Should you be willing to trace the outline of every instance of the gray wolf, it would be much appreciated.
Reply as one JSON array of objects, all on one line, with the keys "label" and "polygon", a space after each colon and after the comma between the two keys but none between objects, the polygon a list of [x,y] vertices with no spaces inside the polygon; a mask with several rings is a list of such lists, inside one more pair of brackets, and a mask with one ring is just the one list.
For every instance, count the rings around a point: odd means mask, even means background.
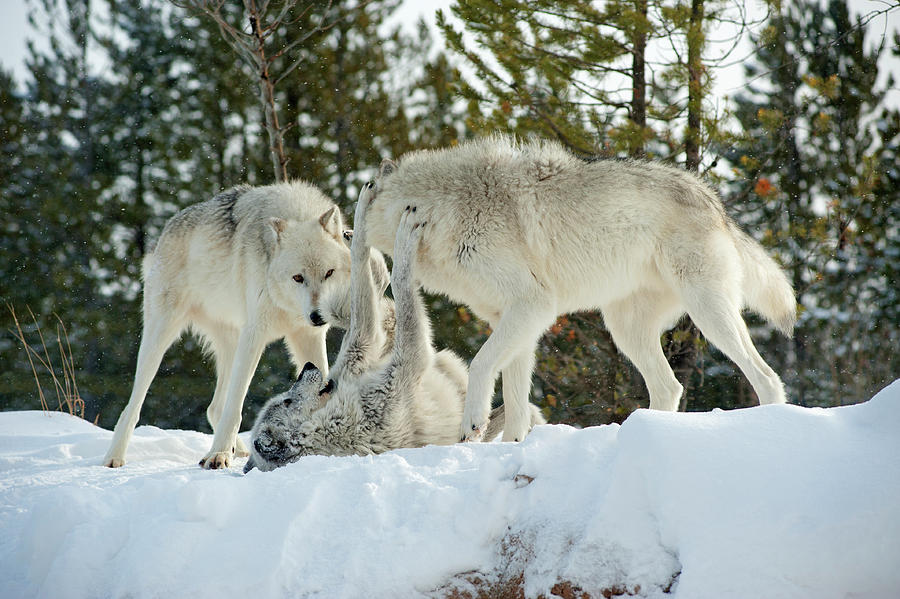
[{"label": "gray wolf", "polygon": [[[393,248],[394,263],[390,278],[394,302],[383,296],[385,266],[380,254],[369,247],[363,225],[372,195],[371,183],[362,189],[356,210],[351,248],[350,322],[329,379],[313,364],[306,364],[293,387],[268,401],[259,414],[251,435],[251,456],[244,469],[245,473],[256,467],[266,472],[307,455],[369,455],[403,447],[456,443],[462,417],[468,370],[457,355],[447,350],[434,351],[429,322],[412,273],[422,230],[407,213],[399,222]],[[531,424],[544,422],[538,410],[531,405]],[[502,410],[494,413],[494,427],[503,423]]]},{"label": "gray wolf", "polygon": [[529,430],[527,403],[537,340],[561,313],[599,309],[616,346],[638,367],[649,390],[651,409],[676,410],[683,390],[665,359],[659,337],[687,312],[707,339],[725,353],[747,376],[762,404],[785,402],[782,382],[756,351],[741,315],[742,308],[754,310],[787,335],[792,332],[797,304],[786,276],[764,250],[729,219],[718,196],[696,176],[675,167],[644,161],[582,161],[554,142],[535,140],[520,143],[506,137],[489,137],[446,149],[414,152],[382,164],[366,226],[372,247],[388,253],[406,206],[415,206],[415,221],[424,224],[415,275],[426,290],[442,293],[468,306],[494,329],[471,363],[461,437],[478,440],[487,422],[495,378],[501,372],[506,419],[504,440],[521,440]]},{"label": "gray wolf", "polygon": [[132,394],[116,425],[112,442],[103,462],[108,467],[123,466],[127,446],[139,418],[140,409],[166,349],[188,328],[200,336],[215,360],[218,381],[206,415],[215,432],[212,447],[200,463],[207,468],[229,467],[233,453],[248,455],[237,436],[245,394],[265,346],[282,337],[297,369],[308,361],[327,371],[325,336],[328,327],[320,315],[321,300],[329,290],[350,286],[350,255],[343,237],[341,214],[334,204],[316,188],[301,181],[260,187],[238,186],[179,212],[168,221],[155,247],[143,260],[143,328]]}]

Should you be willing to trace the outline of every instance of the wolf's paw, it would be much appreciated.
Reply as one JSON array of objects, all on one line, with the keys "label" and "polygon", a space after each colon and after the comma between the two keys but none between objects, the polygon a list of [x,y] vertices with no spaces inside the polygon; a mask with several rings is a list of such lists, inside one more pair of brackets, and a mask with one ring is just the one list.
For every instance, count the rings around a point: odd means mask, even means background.
[{"label": "wolf's paw", "polygon": [[507,421],[503,432],[502,441],[507,442],[522,442],[529,432],[531,427],[529,423],[525,423],[521,425],[516,425]]},{"label": "wolf's paw", "polygon": [[117,468],[121,467],[125,465],[125,460],[121,458],[106,458],[103,463],[104,466],[110,468]]},{"label": "wolf's paw", "polygon": [[204,458],[200,460],[199,465],[205,469],[220,469],[229,468],[231,465],[231,452],[209,452]]},{"label": "wolf's paw", "polygon": [[354,225],[357,229],[360,227],[371,204],[375,197],[375,183],[369,180],[361,189],[358,198],[357,204],[354,215]]},{"label": "wolf's paw", "polygon": [[375,197],[375,192],[374,183],[370,182],[364,185],[360,191],[354,215],[354,228],[349,239],[345,234],[345,239],[351,242],[351,252],[355,252],[357,259],[361,259],[368,247],[365,223],[368,210]]},{"label": "wolf's paw", "polygon": [[484,434],[487,428],[487,422],[480,426],[475,425],[471,425],[471,428],[467,430],[460,430],[461,435],[460,442],[482,442],[484,439]]},{"label": "wolf's paw", "polygon": [[428,223],[417,210],[416,206],[407,206],[401,216],[397,231],[396,243],[395,250],[406,255],[413,256],[421,240],[425,228]]},{"label": "wolf's paw", "polygon": [[418,253],[424,227],[427,223],[420,220],[414,207],[407,206],[401,217],[396,234],[393,254],[394,266],[391,273],[392,283],[406,283],[412,275],[415,265],[416,257]]}]

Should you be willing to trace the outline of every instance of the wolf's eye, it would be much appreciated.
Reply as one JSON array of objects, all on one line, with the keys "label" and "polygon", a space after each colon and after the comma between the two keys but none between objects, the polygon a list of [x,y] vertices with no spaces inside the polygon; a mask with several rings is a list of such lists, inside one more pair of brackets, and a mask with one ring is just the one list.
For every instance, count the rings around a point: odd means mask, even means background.
[{"label": "wolf's eye", "polygon": [[324,279],[327,279],[334,274],[334,269],[329,269],[325,274]]},{"label": "wolf's eye", "polygon": [[304,279],[302,275],[300,274],[296,274],[292,277],[295,282],[299,283],[303,283],[304,281]]}]

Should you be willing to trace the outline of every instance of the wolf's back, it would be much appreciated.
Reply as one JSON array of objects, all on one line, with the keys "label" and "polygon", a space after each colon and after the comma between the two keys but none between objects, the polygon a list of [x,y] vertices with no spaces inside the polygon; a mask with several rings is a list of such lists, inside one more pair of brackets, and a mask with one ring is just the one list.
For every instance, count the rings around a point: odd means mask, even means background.
[{"label": "wolf's back", "polygon": [[784,334],[790,336],[796,321],[797,305],[793,289],[784,272],[756,241],[744,232],[734,223],[729,221],[728,225],[740,257],[743,275],[742,292],[746,306],[762,316]]}]

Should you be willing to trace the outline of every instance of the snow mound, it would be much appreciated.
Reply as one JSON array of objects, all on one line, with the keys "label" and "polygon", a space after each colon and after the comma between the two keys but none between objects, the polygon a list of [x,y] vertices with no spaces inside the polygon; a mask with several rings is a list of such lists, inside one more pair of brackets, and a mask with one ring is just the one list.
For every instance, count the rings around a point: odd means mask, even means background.
[{"label": "snow mound", "polygon": [[899,380],[862,405],[825,409],[773,406],[705,413],[634,412],[623,424],[579,430],[561,425],[540,426],[521,444],[470,444],[396,451],[374,457],[310,457],[273,472],[205,471],[195,465],[211,444],[211,435],[138,427],[124,468],[112,470],[99,466],[112,433],[67,415],[36,412],[0,412],[0,597],[428,597],[497,594],[508,588],[532,597],[571,593],[691,598],[764,597],[900,597],[900,384]]}]

